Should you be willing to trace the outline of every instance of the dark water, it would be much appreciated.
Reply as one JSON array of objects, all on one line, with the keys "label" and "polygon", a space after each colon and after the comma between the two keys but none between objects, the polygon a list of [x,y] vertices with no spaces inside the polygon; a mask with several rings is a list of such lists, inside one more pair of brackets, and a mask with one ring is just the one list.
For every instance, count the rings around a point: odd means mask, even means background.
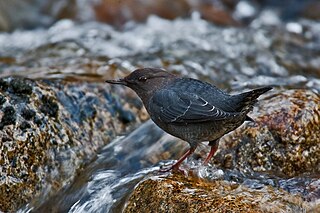
[{"label": "dark water", "polygon": [[[320,22],[305,20],[284,22],[271,10],[266,10],[246,28],[218,27],[202,19],[195,12],[189,19],[178,19],[171,21],[152,16],[143,24],[128,23],[122,32],[115,30],[110,26],[95,22],[77,24],[70,20],[60,20],[48,29],[22,30],[0,34],[0,77],[11,76],[21,76],[37,79],[63,79],[71,81],[83,80],[101,82],[105,79],[122,76],[138,67],[162,67],[177,74],[206,80],[228,91],[242,90],[271,84],[278,88],[305,88],[320,92]],[[80,171],[76,180],[68,185],[54,197],[41,199],[20,210],[20,212],[42,212],[50,210],[52,212],[120,212],[128,196],[139,181],[151,175],[166,175],[158,172],[161,163],[171,163],[181,155],[186,148],[187,144],[167,135],[149,121],[127,136],[118,138],[101,150],[93,161]],[[265,174],[244,174],[240,172],[215,169],[209,171],[196,160],[192,160],[188,163],[196,168],[199,176],[210,179],[225,179],[242,183],[252,188],[257,188],[267,185],[279,187],[291,192],[300,194],[311,200],[319,196],[320,186],[319,177],[308,176],[284,179]],[[316,189],[313,195],[308,193],[307,185]]]}]

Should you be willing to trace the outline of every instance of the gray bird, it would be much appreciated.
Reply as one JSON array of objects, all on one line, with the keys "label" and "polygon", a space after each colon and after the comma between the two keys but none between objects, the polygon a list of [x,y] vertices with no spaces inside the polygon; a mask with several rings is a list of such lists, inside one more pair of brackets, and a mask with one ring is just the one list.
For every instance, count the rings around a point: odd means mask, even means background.
[{"label": "gray bird", "polygon": [[188,142],[191,148],[169,169],[178,169],[180,164],[191,154],[193,153],[200,142],[208,141],[211,148],[210,152],[204,162],[206,165],[218,148],[219,139],[226,134],[234,130],[246,121],[254,121],[246,114],[252,110],[257,98],[262,94],[273,88],[265,87],[234,95],[229,95],[215,86],[205,82],[190,78],[183,78],[169,73],[161,69],[151,68],[144,68],[136,70],[124,78],[116,80],[106,80],[107,83],[124,85],[134,90],[141,99],[152,120],[163,130],[172,135]]}]

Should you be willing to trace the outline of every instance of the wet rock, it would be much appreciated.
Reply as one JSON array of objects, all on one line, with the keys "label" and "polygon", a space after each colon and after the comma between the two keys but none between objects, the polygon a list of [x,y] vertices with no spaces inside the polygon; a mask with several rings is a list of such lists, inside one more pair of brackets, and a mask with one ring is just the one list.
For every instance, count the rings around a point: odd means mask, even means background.
[{"label": "wet rock", "polygon": [[233,11],[234,8],[231,10],[224,5],[220,2],[207,2],[203,1],[202,3],[198,3],[196,7],[199,11],[202,17],[210,22],[220,25],[240,26],[240,20],[237,20],[234,18]]},{"label": "wet rock", "polygon": [[3,91],[7,90],[8,86],[8,82],[3,79],[0,79],[0,90],[5,90]]},{"label": "wet rock", "polygon": [[139,1],[135,2],[129,1],[116,2],[111,0],[103,0],[94,5],[93,9],[94,9],[97,20],[105,22],[119,27],[123,26],[126,22],[134,20],[135,21],[142,21],[146,20],[149,15],[152,14],[165,18],[170,19],[183,16],[181,17],[187,16],[191,6],[186,0],[179,0],[174,2],[166,0],[160,0],[156,2]]},{"label": "wet rock", "polygon": [[6,98],[4,96],[0,95],[0,107],[6,102]]},{"label": "wet rock", "polygon": [[24,108],[23,110],[22,108],[21,115],[21,116],[27,120],[30,120],[34,118],[36,114],[36,113],[35,111],[30,109]]},{"label": "wet rock", "polygon": [[11,106],[6,106],[8,107],[5,107],[2,111],[3,114],[1,119],[0,126],[0,130],[2,130],[5,126],[13,124],[14,126],[16,119],[15,109]]},{"label": "wet rock", "polygon": [[13,79],[10,83],[11,86],[13,90],[13,94],[14,93],[18,95],[30,95],[32,92],[32,88],[28,83],[26,80],[18,79]]},{"label": "wet rock", "polygon": [[104,0],[93,6],[97,20],[102,21],[117,26],[123,26],[126,22],[134,20],[139,22],[144,21],[152,14],[167,19],[172,19],[180,17],[187,17],[194,11],[198,11],[203,18],[213,23],[223,25],[239,25],[240,20],[234,19],[233,14],[237,1],[216,1],[212,2],[206,1],[194,1],[192,2],[184,0],[173,1],[164,0],[160,0],[156,2],[139,1],[137,2],[124,1],[119,3],[111,0]]},{"label": "wet rock", "polygon": [[23,121],[20,126],[19,128],[22,130],[24,130],[28,128],[31,128],[31,126],[27,121]]},{"label": "wet rock", "polygon": [[157,212],[241,212],[299,212],[311,208],[306,204],[297,196],[291,195],[283,190],[275,190],[271,187],[264,187],[258,190],[254,190],[238,184],[222,181],[213,181],[209,182],[195,177],[186,177],[183,175],[174,174],[167,177],[154,177],[146,179],[139,184],[131,195],[123,212],[152,212],[156,209]]},{"label": "wet rock", "polygon": [[41,99],[42,102],[40,106],[40,111],[47,115],[51,117],[57,117],[58,113],[59,107],[57,103],[54,99],[54,97],[51,97],[43,96]]},{"label": "wet rock", "polygon": [[243,171],[266,172],[279,176],[283,175],[287,177],[292,177],[306,173],[311,174],[319,174],[320,170],[320,95],[310,90],[282,90],[270,92],[259,102],[252,115],[256,123],[247,123],[221,140],[220,151],[214,159],[216,164],[220,164],[225,168],[239,169]]},{"label": "wet rock", "polygon": [[[74,178],[77,170],[95,155],[98,148],[106,144],[119,133],[128,130],[136,123],[141,121],[140,117],[131,117],[135,115],[140,115],[143,109],[127,102],[126,106],[120,103],[124,102],[122,97],[127,96],[127,90],[123,88],[117,88],[116,95],[111,95],[111,91],[116,92],[113,88],[97,83],[49,81],[34,81],[21,78],[10,78],[0,79],[0,95],[1,99],[0,116],[0,192],[1,196],[0,203],[0,211],[14,211],[28,202],[43,202],[48,194],[52,194]],[[129,114],[120,120],[117,115],[122,113]]]}]

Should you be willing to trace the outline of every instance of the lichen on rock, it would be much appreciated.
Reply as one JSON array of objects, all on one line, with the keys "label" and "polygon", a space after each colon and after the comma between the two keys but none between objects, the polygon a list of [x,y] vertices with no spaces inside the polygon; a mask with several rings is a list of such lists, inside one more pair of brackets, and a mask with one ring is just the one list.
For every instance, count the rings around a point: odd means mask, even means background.
[{"label": "lichen on rock", "polygon": [[256,123],[247,123],[226,137],[222,139],[220,150],[215,159],[215,163],[221,165],[226,168],[236,168],[244,171],[267,172],[277,175],[283,175],[290,177],[301,175],[305,173],[314,174],[318,174],[320,171],[320,95],[310,90],[283,90],[279,91],[270,92],[259,102],[252,115]]},{"label": "lichen on rock", "polygon": [[276,212],[303,211],[304,206],[302,199],[297,196],[291,195],[283,190],[275,190],[267,186],[260,190],[254,190],[235,183],[223,181],[215,181],[211,182],[191,176],[187,177],[180,174],[176,174],[168,176],[148,178],[140,183],[136,188],[130,197],[124,210],[125,213],[136,212],[194,212]]},{"label": "lichen on rock", "polygon": [[[66,183],[74,178],[76,171],[95,155],[97,150],[108,142],[120,132],[125,131],[135,123],[140,121],[139,117],[131,117],[142,110],[134,105],[123,105],[118,103],[126,93],[125,89],[119,89],[117,98],[112,97],[110,87],[97,83],[89,83],[54,81],[36,81],[20,78],[5,78],[0,80],[0,187],[0,193],[3,197],[0,201],[0,211],[14,211],[29,202],[37,202],[34,198],[45,196],[49,193],[53,193],[59,189]],[[112,114],[124,114],[127,118],[118,118]]]}]

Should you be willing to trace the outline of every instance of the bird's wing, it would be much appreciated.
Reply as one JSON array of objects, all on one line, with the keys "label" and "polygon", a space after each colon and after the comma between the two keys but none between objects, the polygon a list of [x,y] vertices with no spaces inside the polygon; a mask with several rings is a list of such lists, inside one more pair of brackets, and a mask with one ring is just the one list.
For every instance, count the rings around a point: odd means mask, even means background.
[{"label": "bird's wing", "polygon": [[178,93],[174,91],[170,90],[161,90],[156,92],[150,100],[149,106],[151,111],[157,112],[157,116],[165,123],[180,123],[184,122],[189,123],[193,123],[205,121],[210,121],[227,119],[239,115],[239,112],[226,112],[216,107],[205,100],[205,98],[193,93]]}]

